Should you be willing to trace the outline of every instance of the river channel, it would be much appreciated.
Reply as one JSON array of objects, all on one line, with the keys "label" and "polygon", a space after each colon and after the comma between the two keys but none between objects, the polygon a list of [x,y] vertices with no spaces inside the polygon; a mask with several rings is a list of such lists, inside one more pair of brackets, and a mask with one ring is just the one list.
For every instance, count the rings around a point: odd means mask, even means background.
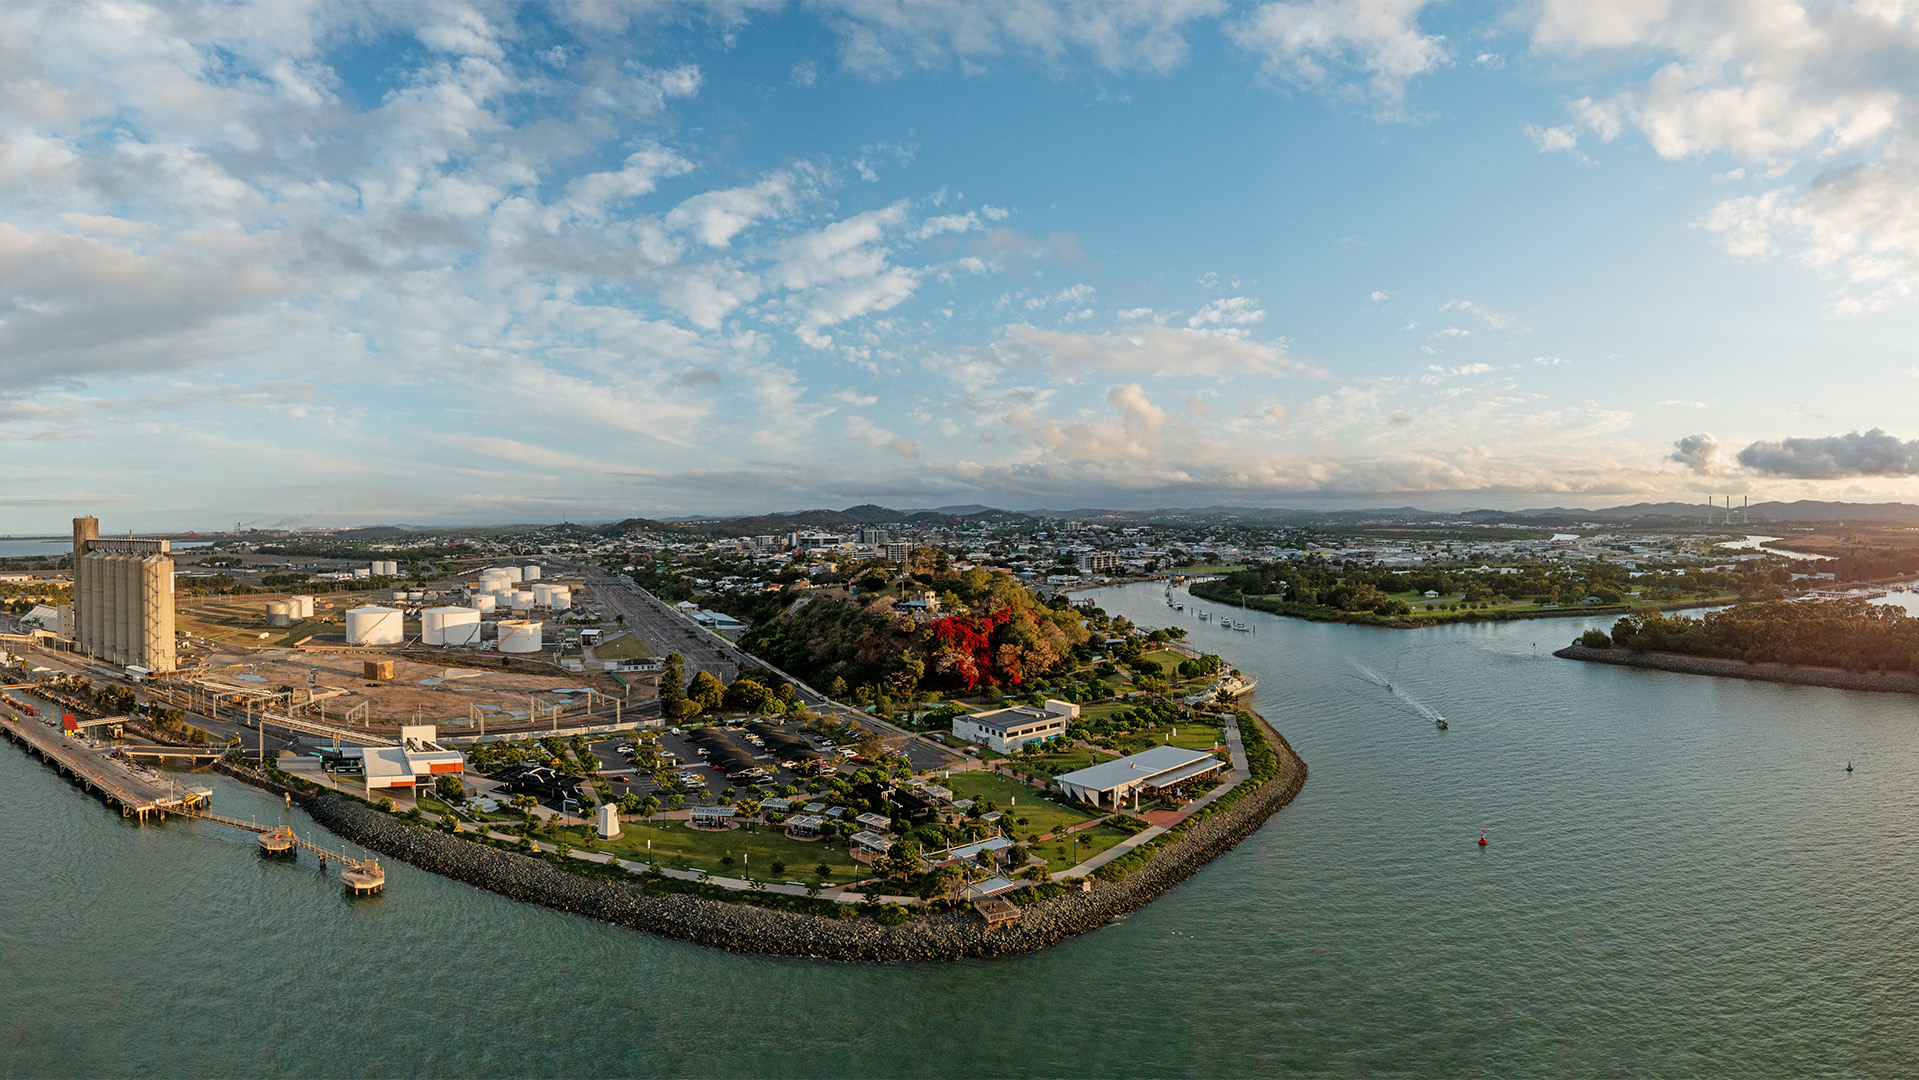
[{"label": "river channel", "polygon": [[[261,861],[250,836],[202,824],[135,827],[12,746],[0,746],[1,1073],[9,1075],[1068,1075],[1912,1076],[1919,1068],[1919,766],[1919,710],[1910,698],[1583,665],[1549,656],[1591,623],[1570,619],[1396,631],[1247,616],[1257,633],[1238,633],[1167,608],[1158,586],[1132,586],[1091,594],[1101,605],[1152,626],[1174,624],[1261,677],[1257,704],[1311,765],[1302,795],[1237,850],[1126,920],[1037,955],[997,962],[869,967],[727,955],[521,904],[394,864],[384,897],[353,901],[312,865]],[[272,821],[277,802],[215,775],[216,810]],[[1451,730],[1438,732],[1420,708],[1445,714]]]}]

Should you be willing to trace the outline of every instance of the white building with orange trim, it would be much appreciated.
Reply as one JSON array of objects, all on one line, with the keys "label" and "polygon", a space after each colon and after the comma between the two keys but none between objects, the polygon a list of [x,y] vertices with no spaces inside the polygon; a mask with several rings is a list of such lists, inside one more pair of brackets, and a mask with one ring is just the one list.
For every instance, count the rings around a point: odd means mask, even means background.
[{"label": "white building with orange trim", "polygon": [[435,741],[437,733],[434,725],[405,725],[400,730],[400,745],[392,747],[365,747],[362,753],[367,791],[395,788],[415,788],[430,783],[439,774],[460,775],[464,769],[464,756],[462,752],[445,748]]}]

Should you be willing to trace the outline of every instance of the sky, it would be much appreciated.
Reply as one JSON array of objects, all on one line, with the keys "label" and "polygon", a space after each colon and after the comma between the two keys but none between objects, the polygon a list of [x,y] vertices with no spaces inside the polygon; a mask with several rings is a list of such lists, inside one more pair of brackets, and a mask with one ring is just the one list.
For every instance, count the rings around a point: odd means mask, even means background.
[{"label": "sky", "polygon": [[1897,4],[1586,2],[963,3],[153,4],[119,2],[0,5],[0,533],[61,532],[76,513],[122,528],[592,521],[880,503],[896,507],[1598,507],[1650,499],[1919,499],[1919,7]]}]

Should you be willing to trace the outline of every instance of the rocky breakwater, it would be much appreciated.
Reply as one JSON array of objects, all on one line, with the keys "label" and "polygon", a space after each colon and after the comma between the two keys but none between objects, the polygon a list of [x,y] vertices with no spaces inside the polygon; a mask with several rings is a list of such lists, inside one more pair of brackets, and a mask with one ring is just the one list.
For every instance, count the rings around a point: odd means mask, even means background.
[{"label": "rocky breakwater", "polygon": [[1854,672],[1839,668],[1762,663],[1661,652],[1638,652],[1622,648],[1594,648],[1575,644],[1556,651],[1555,657],[1591,662],[1679,673],[1876,692],[1919,693],[1919,675],[1899,672]]},{"label": "rocky breakwater", "polygon": [[1017,921],[990,928],[970,908],[933,912],[898,926],[883,926],[868,917],[836,918],[713,900],[682,894],[648,895],[643,879],[607,880],[575,873],[547,859],[512,852],[404,821],[331,793],[304,800],[307,811],[322,825],[351,842],[424,869],[506,896],[668,937],[733,951],[810,957],[859,962],[901,962],[1008,956],[1034,951],[1102,926],[1115,916],[1138,909],[1247,837],[1296,795],[1307,778],[1306,764],[1262,719],[1258,723],[1282,761],[1279,773],[1229,807],[1191,825],[1184,834],[1120,882],[1092,880],[1091,887],[1024,906]]}]

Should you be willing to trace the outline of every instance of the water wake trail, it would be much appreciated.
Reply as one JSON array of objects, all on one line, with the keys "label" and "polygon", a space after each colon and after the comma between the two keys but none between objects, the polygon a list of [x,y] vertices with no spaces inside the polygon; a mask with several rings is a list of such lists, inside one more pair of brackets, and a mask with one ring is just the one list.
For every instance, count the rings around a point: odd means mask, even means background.
[{"label": "water wake trail", "polygon": [[1360,678],[1384,689],[1401,705],[1414,714],[1429,722],[1436,722],[1442,717],[1439,712],[1401,690],[1393,681],[1372,667],[1349,657],[1348,661],[1357,671]]}]

